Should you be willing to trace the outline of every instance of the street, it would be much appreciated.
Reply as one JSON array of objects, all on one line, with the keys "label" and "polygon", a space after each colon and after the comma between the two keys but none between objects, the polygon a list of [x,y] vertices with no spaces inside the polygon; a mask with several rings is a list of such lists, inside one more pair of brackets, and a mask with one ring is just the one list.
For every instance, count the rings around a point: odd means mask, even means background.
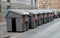
[{"label": "street", "polygon": [[60,38],[60,0],[0,0],[0,38]]},{"label": "street", "polygon": [[1,23],[0,26],[0,38],[2,38],[6,36],[10,36],[10,38],[60,38],[60,18],[58,18],[53,21],[46,24],[44,24],[34,29],[29,29],[31,30],[21,33],[16,33],[10,32],[12,33],[8,32],[7,31],[7,27],[6,23],[4,24]]}]

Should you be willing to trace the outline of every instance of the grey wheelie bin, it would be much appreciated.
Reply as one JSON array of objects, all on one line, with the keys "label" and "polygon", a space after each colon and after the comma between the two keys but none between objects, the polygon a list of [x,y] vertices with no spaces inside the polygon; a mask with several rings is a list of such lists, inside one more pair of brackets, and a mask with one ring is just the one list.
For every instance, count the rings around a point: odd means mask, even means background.
[{"label": "grey wheelie bin", "polygon": [[37,26],[37,20],[36,22],[37,17],[35,16],[35,12],[32,10],[24,10],[26,11],[30,14],[29,17],[29,28],[32,29],[36,28]]},{"label": "grey wheelie bin", "polygon": [[49,10],[50,16],[49,14],[50,18],[50,23],[51,21],[51,16],[52,18],[51,14],[51,10]]},{"label": "grey wheelie bin", "polygon": [[32,10],[36,13],[34,14],[38,16],[36,17],[37,23],[37,24],[39,27],[41,22],[40,19],[40,13],[38,11],[40,10]]},{"label": "grey wheelie bin", "polygon": [[50,22],[50,14],[48,10],[47,17],[47,22]]},{"label": "grey wheelie bin", "polygon": [[42,12],[43,14],[42,10],[38,10],[35,12],[38,12],[38,26],[39,26],[44,23],[42,23],[43,21],[42,17],[43,18]]},{"label": "grey wheelie bin", "polygon": [[52,11],[51,15],[52,13],[52,22],[54,19],[54,13]]},{"label": "grey wheelie bin", "polygon": [[37,16],[38,18],[38,26],[42,25],[41,24],[40,14],[39,11]]},{"label": "grey wheelie bin", "polygon": [[34,14],[35,18],[35,22],[37,28],[38,25],[38,12],[34,12],[35,16]]},{"label": "grey wheelie bin", "polygon": [[55,13],[53,11],[53,17],[55,20]]},{"label": "grey wheelie bin", "polygon": [[40,12],[40,21],[41,21],[40,23],[42,26],[43,22],[43,12]]},{"label": "grey wheelie bin", "polygon": [[29,30],[29,18],[28,17],[29,13],[22,10],[16,9],[12,9],[8,10],[8,12],[6,16],[7,24],[7,31],[10,32],[23,32]]},{"label": "grey wheelie bin", "polygon": [[43,12],[40,13],[41,19],[41,26],[43,23]]},{"label": "grey wheelie bin", "polygon": [[51,9],[51,21],[53,21],[53,11]]},{"label": "grey wheelie bin", "polygon": [[43,24],[47,23],[47,10],[43,10]]},{"label": "grey wheelie bin", "polygon": [[51,10],[49,10],[49,21],[50,23],[52,18],[50,17],[52,17],[51,14]]}]

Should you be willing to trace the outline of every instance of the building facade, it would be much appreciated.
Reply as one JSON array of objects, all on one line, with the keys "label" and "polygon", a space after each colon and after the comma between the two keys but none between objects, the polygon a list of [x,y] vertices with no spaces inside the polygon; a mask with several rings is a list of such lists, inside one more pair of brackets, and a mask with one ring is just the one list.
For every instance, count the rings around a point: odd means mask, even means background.
[{"label": "building facade", "polygon": [[43,8],[50,9],[60,9],[60,5],[58,4],[60,4],[60,0],[39,0],[39,8],[45,9]]},{"label": "building facade", "polygon": [[5,12],[9,9],[34,9],[38,8],[43,9],[60,9],[60,0],[0,0],[0,12]]},{"label": "building facade", "polygon": [[38,7],[37,3],[38,5],[38,1],[36,0],[0,0],[0,12],[6,13],[5,12],[9,9],[34,9]]}]

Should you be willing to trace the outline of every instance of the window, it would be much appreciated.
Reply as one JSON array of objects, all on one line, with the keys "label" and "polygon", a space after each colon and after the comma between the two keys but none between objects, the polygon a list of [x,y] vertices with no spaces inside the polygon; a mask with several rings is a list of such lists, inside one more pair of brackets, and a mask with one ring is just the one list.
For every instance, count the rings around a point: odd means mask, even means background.
[{"label": "window", "polygon": [[10,9],[10,6],[7,6],[7,10]]},{"label": "window", "polygon": [[10,0],[7,0],[7,2],[10,2]]}]

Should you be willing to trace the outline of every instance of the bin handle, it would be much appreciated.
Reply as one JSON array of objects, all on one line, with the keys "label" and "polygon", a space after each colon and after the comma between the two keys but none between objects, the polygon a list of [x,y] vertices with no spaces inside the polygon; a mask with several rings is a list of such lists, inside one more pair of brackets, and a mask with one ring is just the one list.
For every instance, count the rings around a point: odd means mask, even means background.
[{"label": "bin handle", "polygon": [[23,23],[24,21],[24,19],[22,17],[20,20],[20,23]]},{"label": "bin handle", "polygon": [[34,21],[34,17],[32,17],[32,21]]}]

